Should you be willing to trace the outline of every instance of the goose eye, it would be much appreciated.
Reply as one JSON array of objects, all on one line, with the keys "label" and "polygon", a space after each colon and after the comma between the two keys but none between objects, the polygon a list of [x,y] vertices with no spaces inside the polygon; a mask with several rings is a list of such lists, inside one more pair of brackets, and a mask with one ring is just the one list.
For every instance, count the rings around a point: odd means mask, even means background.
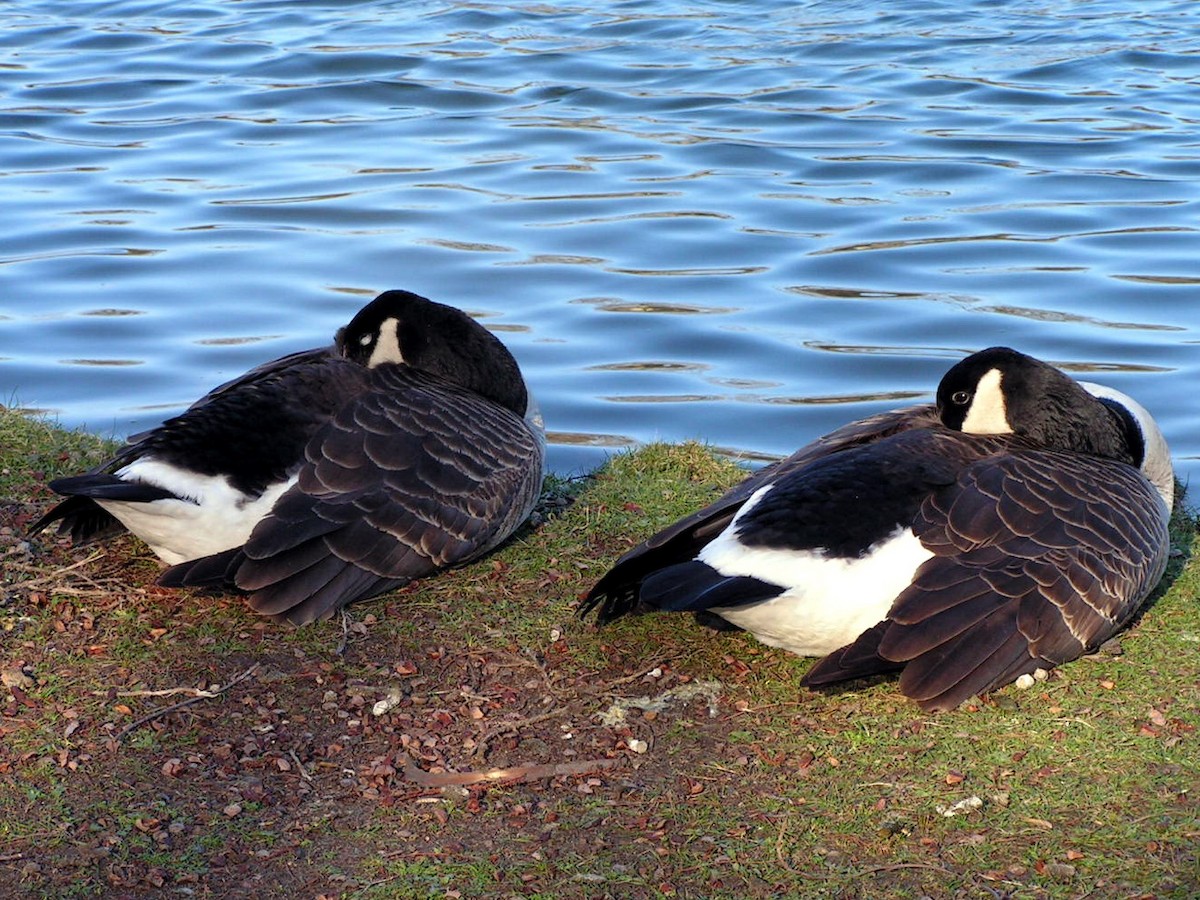
[{"label": "goose eye", "polygon": [[970,392],[966,391],[957,391],[951,395],[951,400],[954,404],[962,406],[968,404],[971,398]]}]

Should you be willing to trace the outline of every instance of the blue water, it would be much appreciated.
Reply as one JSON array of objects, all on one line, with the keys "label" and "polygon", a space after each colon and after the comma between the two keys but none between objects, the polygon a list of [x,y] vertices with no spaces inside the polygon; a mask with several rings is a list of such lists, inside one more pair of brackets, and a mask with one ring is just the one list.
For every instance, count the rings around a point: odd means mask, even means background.
[{"label": "blue water", "polygon": [[1200,5],[1191,0],[815,2],[714,0],[552,3],[364,2],[28,0],[0,7],[0,400],[55,412],[63,422],[118,436],[157,423],[218,383],[266,359],[323,342],[378,290],[403,287],[475,312],[512,347],[544,408],[557,472],[588,471],[615,449],[654,439],[699,438],[757,460],[779,455],[854,417],[929,397],[942,371],[965,352],[1004,342],[1135,395],[1160,418],[1184,478],[1200,468],[1194,397],[1200,392]]}]

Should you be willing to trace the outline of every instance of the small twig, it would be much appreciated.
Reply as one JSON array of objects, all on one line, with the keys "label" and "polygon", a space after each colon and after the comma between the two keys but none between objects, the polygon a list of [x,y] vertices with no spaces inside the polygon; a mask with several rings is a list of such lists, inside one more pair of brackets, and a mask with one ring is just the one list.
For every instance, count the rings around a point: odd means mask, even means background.
[{"label": "small twig", "polygon": [[87,588],[81,588],[63,584],[54,586],[53,590],[55,594],[82,598],[95,597],[112,598],[114,590],[110,588],[99,587]]},{"label": "small twig", "polygon": [[873,866],[858,870],[852,873],[855,877],[905,869],[918,869],[934,871],[949,875],[955,874],[951,870],[939,865],[922,863],[896,863],[890,864]]},{"label": "small twig", "polygon": [[893,864],[880,865],[834,873],[827,873],[799,870],[787,867],[789,871],[807,879],[828,880],[842,878],[859,878],[880,873],[908,869],[914,869],[929,870],[948,875],[954,875],[953,871],[942,866],[922,863],[897,863]]},{"label": "small twig", "polygon": [[146,724],[179,709],[192,705],[206,699],[210,699],[224,694],[237,684],[249,677],[259,668],[259,664],[255,663],[216,691],[210,692],[204,692],[205,696],[194,696],[187,699],[158,709],[138,719],[124,727],[116,736],[115,742],[119,744],[128,734]]},{"label": "small twig", "polygon": [[23,588],[35,587],[43,583],[53,581],[65,574],[95,561],[108,554],[103,550],[97,550],[89,556],[70,565],[63,567],[38,578],[22,582],[18,585]]},{"label": "small twig", "polygon": [[399,874],[387,876],[383,878],[372,881],[358,888],[346,897],[353,898],[363,896],[368,892],[375,888],[398,880],[402,878],[411,878],[411,874],[406,870]]},{"label": "small twig", "polygon": [[829,873],[802,871],[793,867],[784,856],[784,839],[788,821],[786,817],[781,819],[775,845],[775,853],[778,862],[790,873],[813,879],[825,880],[845,877],[858,878],[878,873],[905,869],[925,869],[953,875],[951,870],[939,865],[920,863],[898,863],[873,866],[842,873]]},{"label": "small twig", "polygon": [[565,714],[567,710],[559,708],[523,719],[515,721],[502,722],[494,728],[489,730],[478,742],[474,755],[478,759],[482,759],[486,754],[492,741],[501,736],[516,732],[525,727],[553,719]]},{"label": "small twig", "polygon": [[785,858],[783,848],[783,843],[787,825],[787,818],[785,816],[780,818],[780,823],[775,844],[775,853],[777,860],[784,869],[794,874],[797,872]]},{"label": "small twig", "polygon": [[498,769],[464,772],[430,773],[419,768],[410,761],[404,768],[405,777],[423,786],[436,788],[454,785],[470,785],[482,783],[511,782],[521,782],[570,775],[582,775],[618,766],[623,760],[618,757],[587,760],[562,763],[530,765]]},{"label": "small twig", "polygon": [[299,773],[303,780],[311,782],[313,780],[312,776],[308,773],[298,757],[294,749],[289,749],[289,755],[297,767]]},{"label": "small twig", "polygon": [[[208,699],[218,695],[214,692],[197,688],[178,687],[169,689],[153,690],[140,690],[115,692],[114,697],[153,697],[170,696],[176,694],[185,693],[200,699]],[[92,696],[109,696],[109,691],[91,691]]]},{"label": "small twig", "polygon": [[[660,665],[647,670],[641,671],[604,682],[598,685],[581,689],[580,694],[587,696],[593,696],[606,694],[615,696],[614,688],[636,682],[643,681],[651,671],[662,666]],[[671,660],[665,660],[663,664],[668,664]]]},{"label": "small twig", "polygon": [[349,641],[349,617],[344,606],[340,611],[340,618],[342,629],[342,633],[340,641],[334,651],[335,655],[339,657],[343,657]]}]

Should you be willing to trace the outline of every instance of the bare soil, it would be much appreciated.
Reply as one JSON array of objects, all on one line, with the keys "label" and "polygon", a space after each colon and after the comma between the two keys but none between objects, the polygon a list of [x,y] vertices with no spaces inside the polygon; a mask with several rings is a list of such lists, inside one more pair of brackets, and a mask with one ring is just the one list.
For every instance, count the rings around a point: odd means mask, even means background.
[{"label": "bare soil", "polygon": [[[1120,659],[1077,663],[1075,673],[1015,700],[1008,693],[939,719],[921,713],[886,683],[823,696],[793,687],[806,662],[761,647],[743,635],[714,634],[678,617],[650,617],[600,631],[573,616],[577,599],[620,551],[656,526],[632,500],[619,509],[625,532],[614,532],[604,498],[590,498],[481,563],[350,609],[350,617],[297,630],[256,618],[237,599],[156,588],[156,565],[140,542],[126,537],[99,549],[22,536],[45,497],[0,504],[0,557],[5,567],[0,624],[0,896],[393,898],[432,897],[1185,897],[1200,889],[1195,686],[1176,697],[1139,697],[1134,711],[1102,703],[1122,682]],[[1125,788],[1111,766],[1075,774],[1057,751],[1080,758],[1072,716],[1087,724],[1112,719],[1135,752],[1137,783]],[[718,487],[706,474],[674,500],[687,509]],[[1093,789],[1118,793],[1123,809],[1084,795]]]}]

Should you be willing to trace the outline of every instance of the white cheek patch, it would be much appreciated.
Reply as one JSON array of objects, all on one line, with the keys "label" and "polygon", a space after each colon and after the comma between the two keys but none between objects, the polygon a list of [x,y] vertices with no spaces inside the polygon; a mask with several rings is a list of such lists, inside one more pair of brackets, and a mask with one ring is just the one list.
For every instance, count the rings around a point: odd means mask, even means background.
[{"label": "white cheek patch", "polygon": [[400,364],[405,362],[399,343],[398,333],[400,324],[396,318],[388,318],[381,324],[376,345],[367,363],[368,367],[372,368],[381,364]]},{"label": "white cheek patch", "polygon": [[1002,388],[1002,372],[998,369],[992,369],[979,379],[975,394],[961,427],[963,433],[984,434],[1011,434],[1013,430],[1008,420],[1005,400]]}]

